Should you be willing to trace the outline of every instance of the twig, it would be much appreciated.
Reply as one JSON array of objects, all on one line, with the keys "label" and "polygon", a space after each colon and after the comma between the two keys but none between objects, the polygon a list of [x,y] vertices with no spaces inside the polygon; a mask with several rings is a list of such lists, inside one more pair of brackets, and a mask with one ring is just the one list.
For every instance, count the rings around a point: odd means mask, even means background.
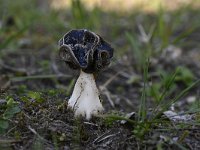
[{"label": "twig", "polygon": [[101,86],[105,88],[106,87],[120,74],[121,74],[122,71],[121,71],[119,72],[118,72],[113,76],[106,81],[106,82]]},{"label": "twig", "polygon": [[133,106],[133,104],[130,99],[127,98],[123,96],[122,99],[124,99],[127,104],[131,106]]},{"label": "twig", "polygon": [[50,74],[48,75],[39,75],[27,76],[17,77],[11,78],[11,81],[14,82],[22,81],[27,80],[36,79],[40,79],[55,78],[61,78],[59,77],[68,78],[72,77],[69,75],[59,74],[60,75],[54,74]]},{"label": "twig", "polygon": [[33,129],[29,124],[28,128],[32,133],[38,137],[38,138],[46,143],[51,145],[51,143],[47,140],[45,139],[37,133],[35,129]]},{"label": "twig", "polygon": [[94,144],[96,142],[104,136],[104,135],[109,134],[110,131],[106,133],[104,133],[95,139],[93,142]]},{"label": "twig", "polygon": [[30,120],[31,120],[31,117],[29,116],[23,111],[23,113],[25,116],[26,117]]},{"label": "twig", "polygon": [[98,141],[98,143],[107,139],[111,137],[115,136],[121,132],[117,132],[119,133],[112,134],[105,137]]},{"label": "twig", "polygon": [[13,72],[19,72],[24,74],[28,74],[27,73],[26,69],[22,68],[15,68],[5,64],[0,60],[0,66],[2,66],[2,68],[6,69]]},{"label": "twig", "polygon": [[21,142],[21,140],[9,139],[0,139],[0,144],[12,143],[16,143]]},{"label": "twig", "polygon": [[98,127],[98,125],[93,123],[88,122],[84,122],[84,124],[90,125],[93,126]]},{"label": "twig", "polygon": [[115,105],[111,98],[110,93],[107,89],[104,93],[106,96],[109,102],[114,109]]},{"label": "twig", "polygon": [[94,140],[93,143],[99,143],[111,137],[113,137],[120,133],[121,132],[116,132],[118,133],[108,135],[104,137],[103,136],[107,133],[105,133],[99,137]]},{"label": "twig", "polygon": [[7,131],[4,135],[5,136],[6,136],[17,127],[15,126],[13,127]]},{"label": "twig", "polygon": [[110,93],[105,86],[100,86],[101,93],[105,95],[107,97],[108,101],[113,108],[115,107],[115,105],[113,101],[112,100],[110,95],[112,95]]},{"label": "twig", "polygon": [[51,55],[51,63],[52,61],[51,65],[52,69],[55,73],[61,75],[59,74],[63,74],[59,71],[58,67],[55,62],[55,55]]}]

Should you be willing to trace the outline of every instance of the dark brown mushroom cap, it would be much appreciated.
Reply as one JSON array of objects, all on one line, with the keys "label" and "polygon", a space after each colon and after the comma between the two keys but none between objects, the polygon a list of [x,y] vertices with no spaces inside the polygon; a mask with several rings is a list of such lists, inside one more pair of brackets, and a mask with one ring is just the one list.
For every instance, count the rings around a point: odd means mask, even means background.
[{"label": "dark brown mushroom cap", "polygon": [[76,69],[81,69],[85,72],[88,73],[92,73],[97,72],[109,65],[110,61],[113,56],[113,48],[105,41],[98,35],[90,31],[83,29],[80,29],[76,30],[72,30],[65,34],[59,41],[60,51],[59,49],[59,54],[62,60],[64,60],[71,68]]}]

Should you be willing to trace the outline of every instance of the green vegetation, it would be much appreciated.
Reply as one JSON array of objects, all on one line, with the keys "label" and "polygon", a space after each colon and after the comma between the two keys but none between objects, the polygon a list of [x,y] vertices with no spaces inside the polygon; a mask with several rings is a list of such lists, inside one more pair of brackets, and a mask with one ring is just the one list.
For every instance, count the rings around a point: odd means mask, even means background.
[{"label": "green vegetation", "polygon": [[[119,115],[105,115],[106,121],[107,124],[111,124],[116,121],[120,120],[124,120],[128,122],[132,125],[133,129],[133,134],[138,138],[144,140],[145,137],[147,133],[151,132],[157,127],[161,124],[165,127],[166,127],[166,130],[171,130],[169,129],[174,128],[167,125],[170,124],[170,120],[166,120],[166,118],[161,117],[164,113],[165,111],[170,110],[170,107],[180,100],[183,96],[200,83],[200,79],[195,82],[189,85],[182,91],[173,98],[169,100],[171,96],[173,87],[176,83],[176,78],[178,73],[180,73],[182,68],[178,68],[176,72],[173,74],[166,77],[163,77],[162,82],[159,83],[164,85],[162,85],[154,84],[153,82],[151,86],[148,85],[148,67],[149,63],[146,63],[146,65],[144,65],[144,76],[143,74],[144,83],[140,102],[140,106],[137,115],[138,113],[137,120],[135,120],[135,121]],[[149,95],[149,97],[153,98],[155,104],[151,111],[149,109],[148,111],[147,102],[148,98],[147,97],[147,92]],[[184,130],[184,128],[189,128],[188,123],[182,123],[181,121],[181,123],[177,125],[173,124],[176,126],[176,129],[180,129]],[[199,120],[195,120],[193,123],[199,124]],[[199,112],[199,106],[195,111]],[[186,112],[186,114],[190,113],[192,112]],[[193,124],[190,124],[191,128]],[[179,127],[180,124],[183,126]],[[161,91],[159,90],[164,89]]]},{"label": "green vegetation", "polygon": [[19,113],[21,111],[19,105],[19,103],[14,101],[13,98],[9,97],[7,97],[6,100],[5,104],[2,105],[1,103],[0,109],[1,107],[0,123],[0,134],[5,133],[6,131],[9,127],[9,120],[13,118],[15,114]]},{"label": "green vegetation", "polygon": [[[200,13],[199,8],[195,8],[191,5],[183,6],[173,11],[169,11],[161,6],[158,11],[151,12],[135,9],[128,13],[118,13],[114,11],[105,11],[98,7],[89,10],[81,0],[71,0],[72,6],[65,9],[52,9],[50,4],[40,1],[28,0],[0,0],[0,46],[0,149],[10,148],[39,149],[47,148],[52,149],[76,149],[91,148],[96,149],[100,148],[111,149],[145,149],[149,148],[156,149],[200,149],[199,140],[196,134],[200,127],[199,65],[200,57],[199,49]],[[65,33],[74,28],[85,28],[96,32],[111,43],[115,50],[112,64],[103,72],[99,73],[97,84],[101,89],[101,96],[105,110],[105,114],[100,115],[88,121],[83,118],[74,118],[72,110],[67,109],[66,101],[70,95],[74,85],[77,72],[69,69],[58,57],[57,42]],[[166,110],[176,114],[175,118],[165,115]],[[185,118],[178,122],[177,118]],[[132,116],[126,117],[132,111]]]}]

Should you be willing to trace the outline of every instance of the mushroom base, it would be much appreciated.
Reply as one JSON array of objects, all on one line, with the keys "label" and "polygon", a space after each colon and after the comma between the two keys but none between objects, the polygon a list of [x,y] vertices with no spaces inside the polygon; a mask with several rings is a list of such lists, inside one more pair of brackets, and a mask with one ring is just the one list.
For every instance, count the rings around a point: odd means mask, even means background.
[{"label": "mushroom base", "polygon": [[75,116],[79,116],[80,115],[86,117],[87,120],[89,120],[93,114],[94,115],[95,115],[104,110],[104,109],[99,98],[99,93],[95,82],[94,75],[92,74],[86,73],[82,71],[81,70],[79,78],[77,80],[71,97],[68,102],[68,106],[72,108],[74,110]]}]

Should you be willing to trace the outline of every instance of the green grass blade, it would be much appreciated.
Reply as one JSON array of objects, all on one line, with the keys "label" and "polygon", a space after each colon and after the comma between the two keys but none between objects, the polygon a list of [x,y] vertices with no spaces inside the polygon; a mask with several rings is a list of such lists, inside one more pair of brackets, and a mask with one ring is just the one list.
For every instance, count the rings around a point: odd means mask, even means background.
[{"label": "green grass blade", "polygon": [[188,92],[189,91],[200,83],[200,79],[198,80],[183,90],[181,93],[176,96],[173,100],[166,104],[162,104],[164,105],[162,106],[160,111],[155,115],[154,119],[160,117],[158,116],[162,115],[162,113],[170,108],[172,104],[173,104],[179,100],[181,98],[187,94]]},{"label": "green grass blade", "polygon": [[149,62],[149,58],[144,66],[144,70],[143,77],[144,83],[142,93],[140,106],[139,111],[138,115],[139,113],[139,118],[137,118],[141,121],[144,121],[146,118],[147,111],[146,104],[146,92],[147,94],[146,89],[146,87],[148,83],[148,74]]},{"label": "green grass blade", "polygon": [[0,44],[0,50],[4,48],[8,45],[10,44],[8,43],[10,43],[14,40],[20,35],[25,32],[28,28],[28,26],[26,26],[20,30],[16,32],[5,40],[4,42]]}]

